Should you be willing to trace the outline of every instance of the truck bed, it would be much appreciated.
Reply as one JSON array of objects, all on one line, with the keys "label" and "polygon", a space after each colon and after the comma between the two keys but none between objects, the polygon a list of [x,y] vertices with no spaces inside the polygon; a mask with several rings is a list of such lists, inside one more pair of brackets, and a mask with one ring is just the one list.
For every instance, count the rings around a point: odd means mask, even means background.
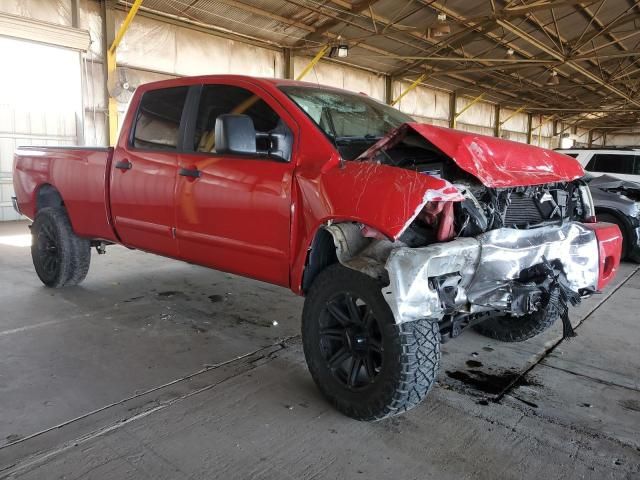
[{"label": "truck bed", "polygon": [[109,241],[117,241],[110,219],[108,198],[109,192],[109,170],[113,152],[113,148],[82,147],[24,146],[17,149],[14,158],[14,184],[19,209],[22,214],[33,220],[39,203],[52,201],[51,197],[46,195],[48,185],[53,186],[63,199],[74,229],[77,235],[94,239],[101,239]]}]

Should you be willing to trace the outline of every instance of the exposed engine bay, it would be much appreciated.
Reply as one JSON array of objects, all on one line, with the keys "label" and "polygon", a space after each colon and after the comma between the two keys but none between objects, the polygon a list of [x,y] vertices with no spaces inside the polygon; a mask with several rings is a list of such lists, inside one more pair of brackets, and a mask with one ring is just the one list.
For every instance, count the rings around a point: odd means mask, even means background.
[{"label": "exposed engine bay", "polygon": [[566,337],[572,333],[567,313],[569,304],[575,304],[597,289],[599,252],[595,233],[580,222],[594,220],[593,206],[588,188],[581,180],[518,187],[494,188],[486,186],[419,135],[407,135],[402,140],[361,159],[415,171],[446,180],[459,192],[456,199],[428,200],[395,242],[367,226],[356,224],[336,224],[326,227],[334,238],[339,262],[376,278],[386,285],[383,293],[399,323],[422,318],[432,318],[440,322],[443,340],[457,335],[463,327],[479,322],[491,315],[523,316],[547,308],[552,300],[562,319]]},{"label": "exposed engine bay", "polygon": [[[526,229],[561,223],[567,220],[582,220],[585,216],[584,202],[585,191],[579,187],[585,185],[581,180],[533,186],[509,188],[492,188],[484,186],[480,181],[460,168],[457,164],[419,135],[407,135],[402,141],[388,149],[378,152],[375,160],[383,164],[414,170],[420,173],[444,179],[453,184],[465,198],[462,202],[453,202],[452,218],[445,218],[449,213],[444,206],[427,205],[405,232],[401,240],[409,246],[417,247],[427,245],[435,241],[442,241],[456,237],[474,236],[498,228]],[[448,222],[438,238],[437,231],[442,222]]]},{"label": "exposed engine bay", "polygon": [[[581,220],[585,217],[584,198],[585,193],[580,188],[581,182],[500,189],[493,189],[472,182],[460,183],[453,181],[453,185],[465,196],[463,202],[452,202],[452,209],[439,205],[428,204],[404,233],[401,240],[409,246],[416,247],[428,245],[434,241],[442,241],[458,237],[475,236],[488,231],[500,228],[529,229],[550,225],[559,225],[568,220]],[[448,224],[442,229],[443,222]]]}]

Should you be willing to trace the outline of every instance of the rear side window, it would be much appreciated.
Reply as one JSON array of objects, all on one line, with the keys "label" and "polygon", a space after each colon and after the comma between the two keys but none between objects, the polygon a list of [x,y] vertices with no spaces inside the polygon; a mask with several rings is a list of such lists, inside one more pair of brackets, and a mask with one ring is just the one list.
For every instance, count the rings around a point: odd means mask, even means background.
[{"label": "rear side window", "polygon": [[132,143],[135,148],[175,151],[178,145],[180,123],[189,87],[183,86],[149,91],[144,93],[138,110],[133,132]]},{"label": "rear side window", "polygon": [[635,160],[635,155],[631,154],[606,154],[594,154],[592,158],[586,166],[586,171],[600,172],[618,174],[636,174],[634,166]]},{"label": "rear side window", "polygon": [[228,85],[206,85],[203,89],[198,112],[193,149],[198,152],[215,152],[215,122],[218,116],[224,114],[241,114],[248,115],[253,121],[257,133],[269,133],[278,130],[285,130],[286,127],[276,112],[262,99],[246,89]]}]

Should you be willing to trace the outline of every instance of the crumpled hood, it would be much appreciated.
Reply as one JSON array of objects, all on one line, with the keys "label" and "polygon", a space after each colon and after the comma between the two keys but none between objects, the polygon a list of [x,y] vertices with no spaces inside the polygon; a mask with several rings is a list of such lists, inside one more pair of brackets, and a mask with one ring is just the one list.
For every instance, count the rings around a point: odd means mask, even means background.
[{"label": "crumpled hood", "polygon": [[495,188],[534,185],[573,180],[584,176],[584,170],[578,161],[568,156],[554,151],[517,142],[452,129],[417,123],[406,123],[388,134],[360,156],[359,160],[373,159],[378,152],[391,148],[398,143],[409,133],[413,131],[427,140],[464,170],[478,179],[486,186]]}]

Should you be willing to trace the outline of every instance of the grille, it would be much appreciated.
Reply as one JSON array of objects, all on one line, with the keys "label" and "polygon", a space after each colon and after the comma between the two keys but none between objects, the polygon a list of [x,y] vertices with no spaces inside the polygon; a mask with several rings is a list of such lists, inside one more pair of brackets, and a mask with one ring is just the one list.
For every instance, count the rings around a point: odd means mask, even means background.
[{"label": "grille", "polygon": [[509,226],[513,225],[522,226],[529,224],[535,224],[543,222],[544,219],[540,211],[537,206],[537,202],[535,198],[526,196],[521,194],[512,194],[510,199],[511,201],[506,210],[504,225]]}]

